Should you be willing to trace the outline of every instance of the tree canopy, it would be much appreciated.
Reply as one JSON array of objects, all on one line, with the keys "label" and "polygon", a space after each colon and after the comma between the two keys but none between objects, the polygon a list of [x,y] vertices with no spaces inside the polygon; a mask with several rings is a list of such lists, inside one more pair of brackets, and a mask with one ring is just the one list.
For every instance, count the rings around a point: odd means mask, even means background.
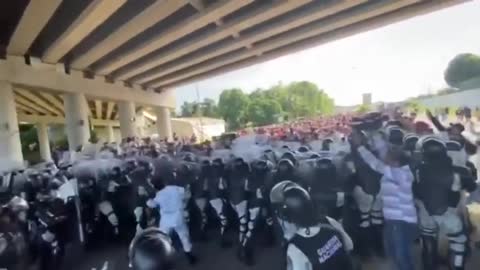
[{"label": "tree canopy", "polygon": [[473,54],[465,53],[467,54],[460,54],[450,61],[447,68],[445,72],[445,80],[450,86],[458,88],[461,83],[468,80],[473,78],[480,77],[480,56]]},{"label": "tree canopy", "polygon": [[260,126],[269,124],[277,122],[282,113],[282,109],[279,103],[275,100],[265,98],[261,97],[263,98],[252,99],[247,108],[247,113],[246,111],[247,118],[252,124],[256,126]]},{"label": "tree canopy", "polygon": [[361,104],[363,105],[359,105],[355,110],[356,112],[364,114],[363,113],[371,112],[370,111],[372,110],[371,105],[365,104]]},{"label": "tree canopy", "polygon": [[244,93],[241,89],[230,89],[224,90],[220,96],[218,104],[218,113],[227,122],[229,129],[237,129],[242,127],[249,123],[255,126],[266,125],[275,123],[284,117],[293,118],[333,113],[334,107],[334,101],[324,91],[319,89],[314,83],[303,81],[301,82],[295,82],[285,85],[280,83],[267,89],[257,89],[248,95]]},{"label": "tree canopy", "polygon": [[218,110],[220,115],[227,123],[229,129],[236,129],[242,127],[246,122],[246,112],[249,102],[249,97],[240,89],[236,88],[234,89],[230,89],[224,90],[221,94],[219,98],[218,106]]},{"label": "tree canopy", "polygon": [[223,90],[219,97],[218,104],[212,99],[205,98],[202,102],[184,102],[181,107],[180,115],[183,117],[202,116],[209,117],[222,117],[226,122],[229,130],[234,130],[244,127],[248,124],[259,126],[273,124],[286,117],[292,119],[299,117],[308,117],[318,115],[331,114],[334,110],[334,101],[322,90],[317,87],[314,83],[306,81],[295,82],[285,85],[280,83],[264,90],[260,88],[248,94],[237,88]]},{"label": "tree canopy", "polygon": [[209,98],[204,98],[203,102],[197,103],[199,102],[184,102],[181,107],[180,117],[192,117],[199,116],[210,117],[214,118],[219,117],[218,110],[217,106],[214,100]]}]

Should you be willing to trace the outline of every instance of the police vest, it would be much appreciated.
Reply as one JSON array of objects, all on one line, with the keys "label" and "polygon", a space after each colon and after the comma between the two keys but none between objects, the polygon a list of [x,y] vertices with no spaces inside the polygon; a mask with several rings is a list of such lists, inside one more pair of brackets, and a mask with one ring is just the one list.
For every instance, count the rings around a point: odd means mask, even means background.
[{"label": "police vest", "polygon": [[291,239],[290,244],[295,245],[298,249],[304,253],[309,260],[312,266],[312,270],[351,270],[351,265],[350,258],[345,249],[340,232],[331,226],[326,224],[321,226],[321,229],[315,236],[307,238],[297,234]]}]

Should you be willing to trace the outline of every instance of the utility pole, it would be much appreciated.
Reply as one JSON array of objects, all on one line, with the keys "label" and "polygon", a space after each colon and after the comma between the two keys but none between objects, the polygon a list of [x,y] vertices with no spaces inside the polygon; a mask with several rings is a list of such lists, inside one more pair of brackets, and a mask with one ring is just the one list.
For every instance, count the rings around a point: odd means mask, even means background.
[{"label": "utility pole", "polygon": [[200,96],[199,92],[198,83],[195,85],[197,100],[197,118],[199,119],[200,125],[200,141],[203,142],[204,140],[204,131],[202,117],[201,106],[202,104],[200,100]]}]

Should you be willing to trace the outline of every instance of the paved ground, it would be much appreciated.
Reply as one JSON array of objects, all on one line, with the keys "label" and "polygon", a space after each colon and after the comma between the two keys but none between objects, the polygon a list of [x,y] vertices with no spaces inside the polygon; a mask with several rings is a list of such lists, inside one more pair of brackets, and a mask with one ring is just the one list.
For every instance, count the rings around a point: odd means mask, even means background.
[{"label": "paved ground", "polygon": [[[259,270],[282,269],[282,254],[280,249],[276,248],[259,248],[255,253],[257,260],[256,266],[250,267],[246,266],[238,261],[234,247],[222,251],[216,243],[203,243],[196,246],[196,252],[200,259],[199,263],[195,267],[191,267],[186,264],[184,258],[180,258],[181,263],[178,269],[215,270]],[[121,245],[99,247],[96,251],[83,254],[80,260],[71,258],[67,261],[64,269],[73,270],[90,270],[94,268],[100,270],[105,261],[109,263],[109,270],[128,270],[127,263],[126,245]],[[384,270],[391,269],[387,261],[378,258],[374,258],[368,262],[364,262],[362,270]],[[480,250],[475,250],[473,255],[468,264],[467,270],[474,270],[480,269]],[[420,262],[419,257],[416,261]],[[442,270],[447,269],[445,266]],[[419,265],[417,269],[421,269]]]}]

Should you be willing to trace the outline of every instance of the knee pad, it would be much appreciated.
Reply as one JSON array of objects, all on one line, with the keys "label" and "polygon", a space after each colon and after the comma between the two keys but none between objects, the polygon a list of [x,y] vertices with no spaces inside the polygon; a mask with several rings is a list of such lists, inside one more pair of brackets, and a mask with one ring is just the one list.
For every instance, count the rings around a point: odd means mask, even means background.
[{"label": "knee pad", "polygon": [[274,222],[273,218],[271,217],[267,217],[266,220],[266,224],[269,226],[273,226]]},{"label": "knee pad", "polygon": [[371,223],[374,225],[382,225],[383,223],[383,212],[381,211],[377,211],[375,210],[371,212]]},{"label": "knee pad", "polygon": [[54,242],[56,238],[54,234],[47,230],[43,233],[41,235],[42,240],[48,243],[50,243]]},{"label": "knee pad", "polygon": [[114,212],[112,212],[108,214],[107,217],[110,223],[114,226],[118,226],[118,218]]},{"label": "knee pad", "polygon": [[234,207],[235,211],[239,217],[245,216],[247,209],[247,202],[245,201],[243,201],[236,205],[234,205]]},{"label": "knee pad", "polygon": [[258,207],[254,208],[249,209],[249,219],[255,221],[257,218],[260,212],[260,208]]},{"label": "knee pad", "polygon": [[370,216],[368,212],[360,212],[360,225],[358,225],[362,228],[366,228],[370,226],[371,225],[370,220]]},{"label": "knee pad", "polygon": [[202,198],[201,199],[197,199],[196,198],[195,203],[201,212],[204,212],[206,207],[206,199]]},{"label": "knee pad", "polygon": [[137,223],[141,222],[141,221],[143,214],[143,207],[137,207],[134,209],[134,213],[136,220]]},{"label": "knee pad", "polygon": [[438,233],[438,229],[432,229],[421,227],[420,228],[420,232],[422,236],[430,237],[434,237],[436,238]]},{"label": "knee pad", "polygon": [[107,215],[112,212],[113,212],[113,208],[111,203],[108,201],[103,201],[97,206],[99,206],[99,210],[102,214]]},{"label": "knee pad", "polygon": [[221,215],[220,214],[223,210],[223,201],[220,199],[213,199],[215,200],[210,200],[210,204],[214,209],[217,214],[217,215]]}]

